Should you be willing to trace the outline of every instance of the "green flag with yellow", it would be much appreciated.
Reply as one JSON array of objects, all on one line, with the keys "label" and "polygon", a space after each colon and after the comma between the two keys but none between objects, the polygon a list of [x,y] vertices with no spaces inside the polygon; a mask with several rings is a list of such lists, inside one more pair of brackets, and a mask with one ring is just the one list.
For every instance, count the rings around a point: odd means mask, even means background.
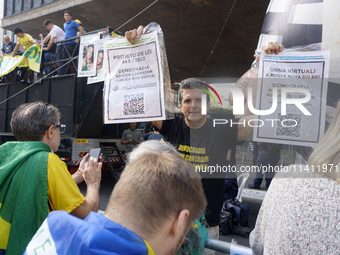
[{"label": "green flag with yellow", "polygon": [[49,146],[42,142],[8,142],[0,146],[0,254],[3,254],[6,250],[6,254],[23,254],[25,248],[48,214],[48,176],[47,169],[48,155],[51,151]]},{"label": "green flag with yellow", "polygon": [[36,72],[40,72],[41,53],[41,49],[39,45],[40,44],[34,44],[24,52],[21,56],[17,55],[14,57],[10,56],[12,55],[7,55],[3,57],[0,61],[0,77],[4,76],[12,71],[17,67],[27,67],[32,70]]}]

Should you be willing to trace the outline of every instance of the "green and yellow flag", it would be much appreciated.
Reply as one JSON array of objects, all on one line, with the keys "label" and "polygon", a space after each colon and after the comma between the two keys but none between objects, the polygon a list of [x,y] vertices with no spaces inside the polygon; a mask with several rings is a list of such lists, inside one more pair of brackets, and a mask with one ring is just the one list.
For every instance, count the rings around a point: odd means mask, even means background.
[{"label": "green and yellow flag", "polygon": [[41,50],[39,44],[34,44],[24,52],[21,56],[17,55],[14,57],[10,56],[12,55],[7,55],[3,57],[0,61],[0,77],[4,76],[12,71],[17,67],[27,67],[32,70],[36,72],[40,72]]},{"label": "green and yellow flag", "polygon": [[48,202],[47,167],[48,155],[50,152],[50,147],[46,144],[42,142],[8,142],[0,146],[0,254],[23,254],[25,248],[48,214]]}]

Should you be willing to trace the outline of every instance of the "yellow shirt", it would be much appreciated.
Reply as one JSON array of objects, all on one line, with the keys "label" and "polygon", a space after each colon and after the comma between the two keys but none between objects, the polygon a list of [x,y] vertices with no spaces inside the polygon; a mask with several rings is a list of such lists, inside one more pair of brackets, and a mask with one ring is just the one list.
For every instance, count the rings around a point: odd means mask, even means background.
[{"label": "yellow shirt", "polygon": [[62,210],[66,211],[70,213],[85,201],[85,197],[81,193],[77,185],[74,181],[71,175],[68,170],[66,165],[56,154],[50,153],[48,157],[48,192],[49,210]]},{"label": "yellow shirt", "polygon": [[26,50],[31,46],[35,44],[30,41],[33,40],[34,40],[31,35],[25,33],[24,37],[20,38],[18,38],[18,44],[21,44],[23,46],[24,50]]}]

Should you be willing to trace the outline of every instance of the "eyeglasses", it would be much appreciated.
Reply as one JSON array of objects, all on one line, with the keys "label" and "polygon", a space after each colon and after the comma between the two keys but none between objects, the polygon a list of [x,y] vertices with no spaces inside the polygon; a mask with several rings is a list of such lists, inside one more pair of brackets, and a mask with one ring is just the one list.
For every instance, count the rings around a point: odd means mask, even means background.
[{"label": "eyeglasses", "polygon": [[60,129],[60,133],[63,134],[64,133],[66,129],[66,125],[64,124],[58,124],[60,125],[55,125],[55,128],[59,128]]}]

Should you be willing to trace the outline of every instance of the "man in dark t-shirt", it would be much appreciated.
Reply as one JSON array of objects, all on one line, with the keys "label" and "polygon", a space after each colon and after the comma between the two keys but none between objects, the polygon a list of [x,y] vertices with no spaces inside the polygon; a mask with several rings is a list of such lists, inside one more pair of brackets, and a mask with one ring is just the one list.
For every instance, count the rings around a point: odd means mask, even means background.
[{"label": "man in dark t-shirt", "polygon": [[[224,182],[226,177],[231,174],[227,167],[227,152],[229,147],[234,145],[239,141],[251,135],[252,129],[243,127],[242,125],[218,125],[214,126],[213,120],[209,118],[201,113],[201,99],[207,88],[203,82],[198,79],[190,78],[182,81],[179,92],[179,98],[182,115],[176,115],[174,119],[163,121],[155,121],[154,123],[166,140],[174,145],[182,156],[189,161],[195,166],[195,170],[200,173],[202,180],[203,187],[208,203],[205,213],[206,220],[209,226],[208,231],[209,238],[218,239],[219,233],[218,224],[219,226],[219,215],[223,204],[224,186]],[[209,102],[209,95],[206,100]]]},{"label": "man in dark t-shirt", "polygon": [[[236,144],[237,140],[237,130],[235,124],[232,128],[228,125],[219,125],[213,128],[213,123],[211,119],[207,119],[203,126],[197,129],[190,129],[185,122],[185,118],[182,116],[176,116],[174,120],[164,121],[160,133],[166,137],[166,140],[175,145],[180,154],[194,165],[196,171],[201,175],[203,187],[204,189],[208,204],[205,214],[209,227],[218,226],[219,222],[219,215],[222,207],[224,191],[224,184],[226,176],[233,174],[228,171],[226,158],[228,145]],[[176,129],[176,132],[171,131]]]},{"label": "man in dark t-shirt", "polygon": [[1,49],[3,55],[10,55],[13,51],[16,46],[16,43],[12,42],[7,34],[3,38],[4,41],[3,46]]},{"label": "man in dark t-shirt", "polygon": [[[234,126],[226,125],[214,126],[207,116],[201,114],[202,107],[201,102],[202,95],[206,93],[207,87],[203,82],[198,79],[190,78],[182,81],[179,93],[180,106],[183,117],[177,117],[173,120],[159,121],[153,121],[154,125],[159,129],[161,134],[165,136],[166,140],[175,145],[184,158],[188,160],[194,164],[196,171],[200,170],[204,191],[207,198],[206,218],[209,225],[208,232],[209,238],[218,239],[219,235],[218,223],[219,221],[219,213],[223,203],[224,181],[226,173],[223,176],[223,171],[209,175],[214,166],[216,171],[218,166],[223,167],[226,163],[227,151],[229,147],[240,141],[251,137],[253,129],[245,124],[245,126],[234,124]],[[283,50],[283,46],[276,43],[269,43],[268,46],[261,48],[268,54],[277,54]],[[140,29],[133,29],[125,33],[126,39],[134,45],[137,37],[143,34],[138,32]],[[251,115],[240,119],[239,123],[246,123],[254,117]],[[209,95],[206,100],[209,102]]]}]

